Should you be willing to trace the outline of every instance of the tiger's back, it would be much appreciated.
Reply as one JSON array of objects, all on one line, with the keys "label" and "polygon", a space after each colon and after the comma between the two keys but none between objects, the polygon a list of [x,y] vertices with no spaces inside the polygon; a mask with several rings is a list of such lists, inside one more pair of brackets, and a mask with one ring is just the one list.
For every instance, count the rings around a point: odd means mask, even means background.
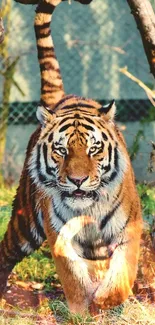
[{"label": "tiger's back", "polygon": [[[46,237],[50,246],[52,255],[55,261],[57,271],[62,284],[69,307],[72,312],[83,312],[87,309],[109,308],[123,302],[129,295],[136,276],[139,252],[139,246],[142,224],[140,204],[138,195],[136,190],[133,172],[124,139],[114,120],[116,107],[114,102],[103,107],[98,103],[90,99],[81,98],[74,95],[65,96],[61,82],[56,59],[50,51],[51,47],[47,45],[49,41],[49,24],[54,7],[52,2],[37,7],[36,22],[38,54],[42,46],[42,52],[39,56],[42,80],[42,105],[38,108],[37,115],[40,125],[31,137],[28,147],[24,167],[14,203],[12,215],[6,234],[0,246],[0,258],[1,262],[0,275],[0,289],[2,294],[8,276],[16,263],[39,247]],[[47,80],[47,65],[50,72],[55,71],[54,92],[49,102],[49,107],[44,107],[53,86]]]}]

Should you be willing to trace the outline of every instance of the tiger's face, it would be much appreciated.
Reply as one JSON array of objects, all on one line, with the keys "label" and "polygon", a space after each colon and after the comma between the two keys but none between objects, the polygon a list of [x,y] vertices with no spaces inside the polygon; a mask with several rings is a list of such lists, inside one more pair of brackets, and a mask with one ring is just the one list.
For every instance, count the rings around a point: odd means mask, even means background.
[{"label": "tiger's face", "polygon": [[[36,168],[33,168],[33,177],[38,184],[49,194],[59,195],[63,204],[73,210],[82,210],[92,205],[102,197],[105,189],[111,183],[120,179],[122,172],[122,165],[120,157],[121,153],[118,147],[117,140],[114,130],[114,125],[110,116],[113,116],[115,108],[113,102],[108,108],[104,118],[99,105],[95,102],[91,103],[82,103],[81,107],[79,101],[74,104],[72,109],[61,107],[56,110],[55,114],[51,114],[41,107],[38,116],[43,125],[39,140],[34,150],[33,159],[33,163],[35,160]],[[71,105],[67,101],[67,107]],[[88,111],[88,105],[92,106]]]}]

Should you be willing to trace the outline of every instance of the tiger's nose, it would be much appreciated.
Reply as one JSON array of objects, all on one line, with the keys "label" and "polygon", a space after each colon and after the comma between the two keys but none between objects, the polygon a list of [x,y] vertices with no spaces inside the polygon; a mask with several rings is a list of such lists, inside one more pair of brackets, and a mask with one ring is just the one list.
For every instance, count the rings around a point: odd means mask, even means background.
[{"label": "tiger's nose", "polygon": [[80,187],[83,182],[87,180],[89,176],[74,177],[67,176],[68,180],[77,186]]}]

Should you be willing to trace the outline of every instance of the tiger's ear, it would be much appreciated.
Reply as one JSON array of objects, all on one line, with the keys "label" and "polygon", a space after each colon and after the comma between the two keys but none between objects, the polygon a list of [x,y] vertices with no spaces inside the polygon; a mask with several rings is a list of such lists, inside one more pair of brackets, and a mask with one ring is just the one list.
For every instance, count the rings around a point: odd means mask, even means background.
[{"label": "tiger's ear", "polygon": [[52,111],[51,112],[49,108],[42,106],[38,106],[36,114],[38,120],[43,127],[48,123],[50,123],[53,118],[54,113]]},{"label": "tiger's ear", "polygon": [[115,116],[116,111],[116,107],[115,100],[112,100],[112,102],[106,105],[102,106],[99,110],[100,114],[103,115],[106,120],[113,121]]}]

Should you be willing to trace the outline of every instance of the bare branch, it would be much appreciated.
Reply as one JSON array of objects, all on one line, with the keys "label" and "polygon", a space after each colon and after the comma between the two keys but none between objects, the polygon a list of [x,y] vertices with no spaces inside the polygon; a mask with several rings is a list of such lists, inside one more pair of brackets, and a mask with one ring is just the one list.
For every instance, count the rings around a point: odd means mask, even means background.
[{"label": "bare branch", "polygon": [[4,30],[3,21],[1,17],[0,18],[0,43],[2,43],[4,39]]},{"label": "bare branch", "polygon": [[132,13],[134,17],[142,39],[145,52],[150,66],[150,70],[154,77],[155,77],[155,14],[153,10],[152,6],[149,0],[127,0],[128,3],[131,9],[131,13]]},{"label": "bare branch", "polygon": [[153,104],[154,107],[155,105],[155,100],[154,102],[155,96],[155,91],[152,90],[147,86],[139,79],[137,78],[127,70],[127,67],[123,67],[125,68],[119,68],[119,71],[123,74],[125,75],[130,79],[137,83],[141,88],[143,88],[152,104]]}]

